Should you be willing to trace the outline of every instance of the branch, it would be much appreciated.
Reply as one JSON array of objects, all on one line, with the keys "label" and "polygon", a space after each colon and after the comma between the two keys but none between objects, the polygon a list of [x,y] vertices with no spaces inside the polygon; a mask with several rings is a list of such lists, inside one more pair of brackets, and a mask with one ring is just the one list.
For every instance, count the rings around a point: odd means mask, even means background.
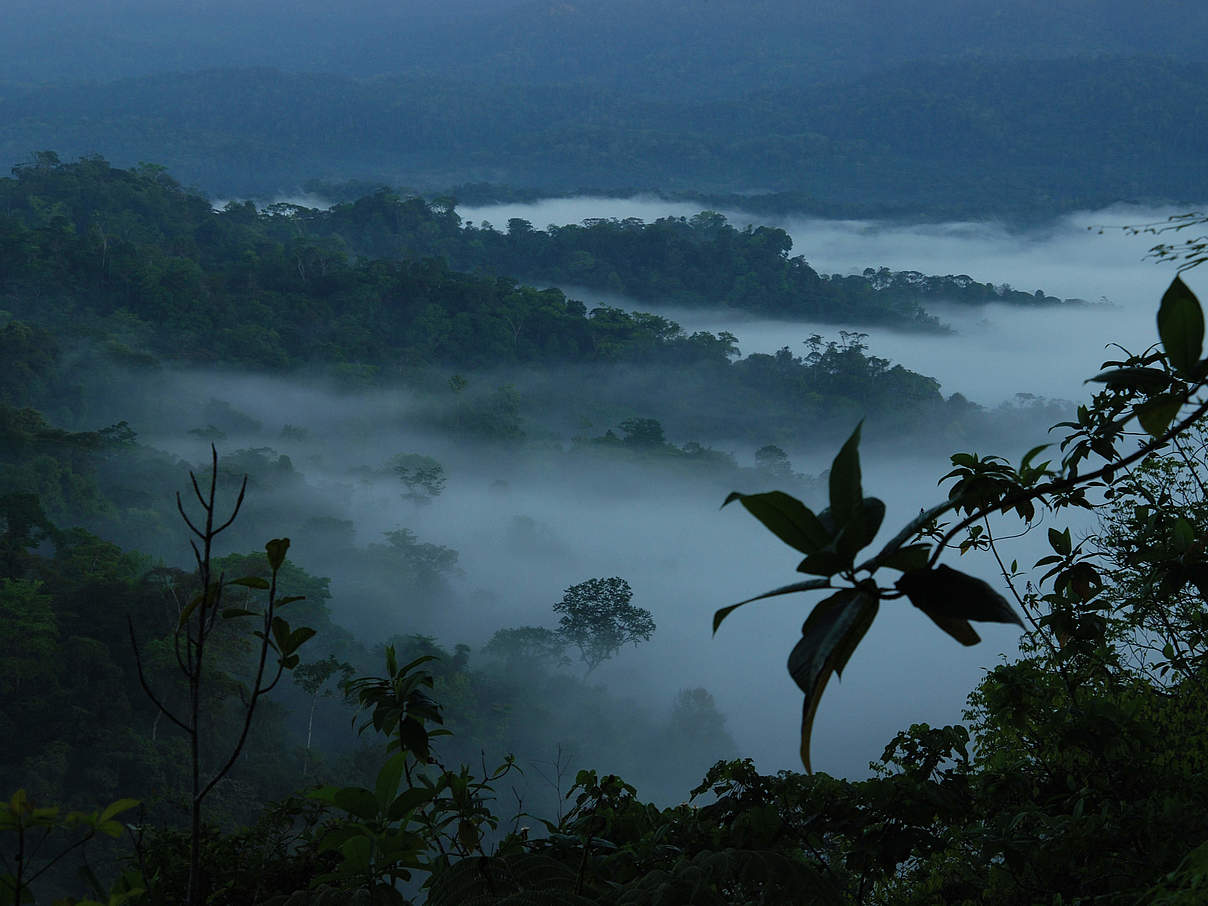
[{"label": "branch", "polygon": [[279,664],[277,675],[267,687],[262,686],[271,632],[271,627],[275,604],[277,575],[274,569],[265,615],[264,624],[265,630],[261,638],[261,649],[251,697],[245,708],[245,717],[240,735],[225,764],[215,773],[207,784],[196,796],[197,801],[202,800],[219,781],[223,779],[233,766],[241,753],[247,739],[258,700],[263,695],[275,686],[283,671],[283,666]]},{"label": "branch", "polygon": [[971,513],[943,536],[929,560],[928,567],[934,567],[946,545],[975,522],[994,512],[1005,512],[1024,502],[1064,491],[1105,477],[1120,469],[1140,460],[1164,446],[1194,424],[1208,412],[1208,400],[1198,406],[1188,417],[1169,429],[1161,436],[1140,447],[1137,451],[1122,459],[1109,462],[1098,470],[1084,475],[1072,475],[1026,491],[1019,492],[989,506],[981,508]]},{"label": "branch", "polygon": [[128,629],[136,662],[138,677],[143,690],[151,699],[158,709],[174,723],[187,733],[192,734],[192,730],[175,716],[157,697],[146,680],[142,665],[140,652],[134,631],[132,619],[128,617]]},{"label": "branch", "polygon": [[242,481],[241,487],[234,506],[231,516],[220,526],[212,530],[212,536],[216,536],[227,528],[234,522],[238,515],[245,498],[248,480],[246,473]]}]

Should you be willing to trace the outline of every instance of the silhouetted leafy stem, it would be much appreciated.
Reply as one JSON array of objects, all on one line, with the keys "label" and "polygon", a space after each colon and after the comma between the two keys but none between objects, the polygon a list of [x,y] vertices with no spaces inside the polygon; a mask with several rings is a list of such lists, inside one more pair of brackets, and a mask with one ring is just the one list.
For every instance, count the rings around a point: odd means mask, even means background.
[{"label": "silhouetted leafy stem", "polygon": [[[1122,469],[1160,450],[1208,414],[1208,400],[1196,400],[1208,377],[1208,360],[1203,359],[1204,319],[1199,301],[1178,276],[1163,296],[1157,318],[1161,348],[1103,364],[1104,371],[1090,380],[1104,385],[1089,405],[1079,406],[1076,420],[1054,426],[1070,430],[1060,446],[1063,456],[1055,469],[1051,461],[1032,463],[1049,445],[1034,447],[1014,466],[1001,457],[958,452],[951,457],[954,469],[940,480],[953,480],[947,500],[918,514],[874,556],[857,564],[856,556],[873,541],[885,517],[885,503],[864,495],[858,448],[862,429],[859,424],[834,458],[830,471],[828,507],[816,513],[794,497],[778,491],[756,494],[730,493],[722,506],[737,501],[775,535],[804,556],[796,571],[816,577],[784,585],[714,612],[713,631],[736,609],[754,601],[804,591],[833,590],[833,594],[814,606],[788,659],[788,672],[804,693],[801,739],[801,762],[810,771],[810,742],[814,715],[831,674],[840,674],[875,619],[881,602],[904,597],[962,645],[975,645],[981,640],[970,622],[1024,623],[1006,599],[985,581],[937,562],[960,534],[970,533],[960,551],[986,543],[977,524],[993,513],[1014,513],[1028,524],[1035,518],[1037,504],[1054,511],[1066,506],[1090,507],[1087,489],[1109,487]],[[1080,583],[1099,577],[1085,575],[1087,563],[1073,561],[1068,532],[1050,531],[1053,548],[1071,563],[1049,571],[1043,579],[1069,583],[1077,569]],[[1147,439],[1126,455],[1118,449],[1134,419]],[[901,574],[890,588],[879,585],[874,576],[883,567]],[[1093,454],[1106,461],[1102,467],[1080,474],[1079,465]],[[950,529],[938,523],[949,512],[962,516]]]}]

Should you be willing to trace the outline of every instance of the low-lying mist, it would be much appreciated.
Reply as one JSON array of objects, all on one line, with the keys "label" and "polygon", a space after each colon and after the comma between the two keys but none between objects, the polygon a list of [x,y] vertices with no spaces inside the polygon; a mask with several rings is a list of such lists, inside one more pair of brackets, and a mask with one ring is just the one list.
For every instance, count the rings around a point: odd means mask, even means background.
[{"label": "low-lying mist", "polygon": [[[594,304],[655,311],[680,323],[687,330],[729,331],[737,337],[742,353],[771,352],[786,346],[799,355],[802,342],[814,333],[832,337],[840,328],[867,334],[871,353],[940,380],[944,394],[958,392],[976,402],[992,406],[1021,393],[1073,401],[1083,397],[1082,381],[1098,371],[1111,342],[1139,351],[1157,340],[1154,319],[1157,302],[1173,275],[1172,268],[1146,259],[1155,236],[1130,232],[1124,227],[1163,223],[1176,209],[1120,204],[1107,209],[1068,215],[1042,226],[1020,229],[993,222],[928,223],[924,224],[826,220],[804,216],[771,217],[735,211],[723,212],[735,225],[768,224],[784,228],[795,242],[791,254],[802,255],[821,274],[851,274],[887,266],[891,271],[911,270],[930,275],[965,274],[978,281],[1087,301],[1090,305],[1023,309],[1009,305],[961,306],[928,304],[928,309],[956,331],[956,338],[866,325],[842,325],[757,318],[741,313],[662,306],[589,289],[563,287],[572,295]],[[505,228],[509,218],[522,218],[537,225],[575,223],[589,217],[638,217],[644,220],[695,214],[695,206],[640,197],[625,199],[563,199],[458,209],[464,219]]]},{"label": "low-lying mist", "polygon": [[[292,537],[291,559],[312,574],[331,577],[333,618],[371,645],[396,633],[432,635],[448,648],[463,642],[477,652],[499,628],[557,625],[551,607],[568,587],[590,578],[620,576],[632,585],[635,605],[651,610],[658,628],[650,642],[624,650],[589,677],[641,711],[666,714],[678,691],[702,686],[712,694],[740,751],[764,771],[796,768],[801,695],[785,671],[785,660],[811,603],[803,595],[759,602],[735,615],[712,637],[712,611],[795,579],[793,553],[738,507],[718,511],[725,492],[775,487],[753,469],[752,450],[726,435],[666,438],[673,443],[697,442],[734,456],[736,468],[696,471],[571,441],[616,427],[607,412],[576,427],[573,400],[544,424],[528,423],[525,444],[476,443],[433,426],[431,399],[412,389],[353,391],[316,381],[230,373],[166,372],[108,393],[88,416],[100,424],[126,418],[147,444],[201,467],[212,440],[233,466],[253,472],[247,512],[231,550],[253,550],[275,535]],[[930,335],[867,329],[869,351],[941,380],[945,391],[991,405],[1021,392],[1082,400],[1082,379],[1096,372],[1109,340],[1140,349],[1154,340],[1153,316],[1172,269],[1144,261],[1147,238],[1086,231],[1083,222],[1138,222],[1156,214],[1130,210],[1084,215],[1028,235],[968,223],[924,228],[787,219],[798,252],[826,272],[881,265],[955,274],[1085,298],[1108,296],[1113,304],[1044,309],[995,306],[941,312],[954,334]],[[848,667],[823,700],[813,734],[814,767],[838,775],[861,776],[896,731],[915,722],[953,723],[982,670],[1015,651],[1017,634],[1009,626],[979,625],[983,644],[962,649],[906,604],[886,607]],[[886,537],[945,493],[935,482],[948,469],[944,456],[884,436],[865,454],[864,487],[887,501]],[[468,219],[574,222],[588,216],[658,216],[694,210],[653,201],[576,199],[462,211]],[[746,353],[799,346],[813,332],[832,338],[837,326],[740,319],[727,312],[667,312],[689,329],[731,330]],[[456,550],[456,565],[441,567],[438,583],[407,588],[394,570],[388,534],[403,529],[434,558]],[[800,478],[786,490],[816,496],[832,452],[803,439],[783,446]],[[429,457],[441,464],[447,483],[439,495],[409,494],[393,465],[406,453]],[[183,564],[189,556],[182,532],[152,553]],[[641,792],[666,801],[682,798],[699,777],[682,777],[675,786]],[[971,553],[961,565],[994,582],[997,568]],[[1046,439],[1042,434],[993,451],[1013,458]],[[652,305],[574,292],[587,300],[650,311]],[[187,484],[184,468],[177,468],[177,486],[148,490],[165,496]],[[521,376],[471,376],[471,382],[523,381]],[[581,766],[614,769],[580,749]],[[1026,541],[1017,551],[1021,564],[1031,555]],[[978,449],[979,438],[965,438],[964,449]]]}]

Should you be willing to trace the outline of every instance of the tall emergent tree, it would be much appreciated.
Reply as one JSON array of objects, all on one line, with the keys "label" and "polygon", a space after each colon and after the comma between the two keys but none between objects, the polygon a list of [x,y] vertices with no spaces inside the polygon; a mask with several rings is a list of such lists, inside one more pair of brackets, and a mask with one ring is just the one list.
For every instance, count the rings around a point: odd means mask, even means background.
[{"label": "tall emergent tree", "polygon": [[624,645],[648,640],[656,629],[651,612],[631,604],[633,593],[628,581],[618,577],[592,579],[567,588],[561,601],[552,606],[555,612],[560,614],[559,633],[578,649],[588,675],[601,663],[616,654]]}]

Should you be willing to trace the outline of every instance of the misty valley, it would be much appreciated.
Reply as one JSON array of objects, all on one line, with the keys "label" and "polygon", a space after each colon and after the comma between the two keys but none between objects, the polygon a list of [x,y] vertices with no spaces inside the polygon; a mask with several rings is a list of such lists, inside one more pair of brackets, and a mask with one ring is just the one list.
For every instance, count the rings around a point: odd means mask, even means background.
[{"label": "misty valley", "polygon": [[[391,189],[215,203],[149,163],[130,169],[40,152],[0,182],[0,553],[5,641],[0,644],[0,772],[15,791],[0,828],[70,853],[85,841],[96,902],[417,902],[983,902],[1031,901],[999,837],[1012,808],[1099,796],[1097,835],[1202,769],[1203,748],[1175,757],[1135,721],[1177,730],[1202,713],[1202,437],[1194,417],[1203,380],[1193,291],[1144,258],[1154,239],[1125,225],[1161,222],[1171,211],[1121,206],[1029,225],[894,222],[709,211],[653,197],[556,197],[466,205]],[[58,895],[79,889],[57,860],[24,848],[0,895],[26,903],[35,884]],[[1074,738],[1048,735],[1062,695],[1073,696]],[[789,590],[840,588],[807,618]],[[1157,575],[1172,603],[1159,615],[1144,609]],[[1152,756],[1145,778],[1110,773]],[[749,516],[807,557],[793,573],[793,556]],[[778,586],[740,615],[722,609]],[[1140,455],[1173,443],[1183,459]]]}]

